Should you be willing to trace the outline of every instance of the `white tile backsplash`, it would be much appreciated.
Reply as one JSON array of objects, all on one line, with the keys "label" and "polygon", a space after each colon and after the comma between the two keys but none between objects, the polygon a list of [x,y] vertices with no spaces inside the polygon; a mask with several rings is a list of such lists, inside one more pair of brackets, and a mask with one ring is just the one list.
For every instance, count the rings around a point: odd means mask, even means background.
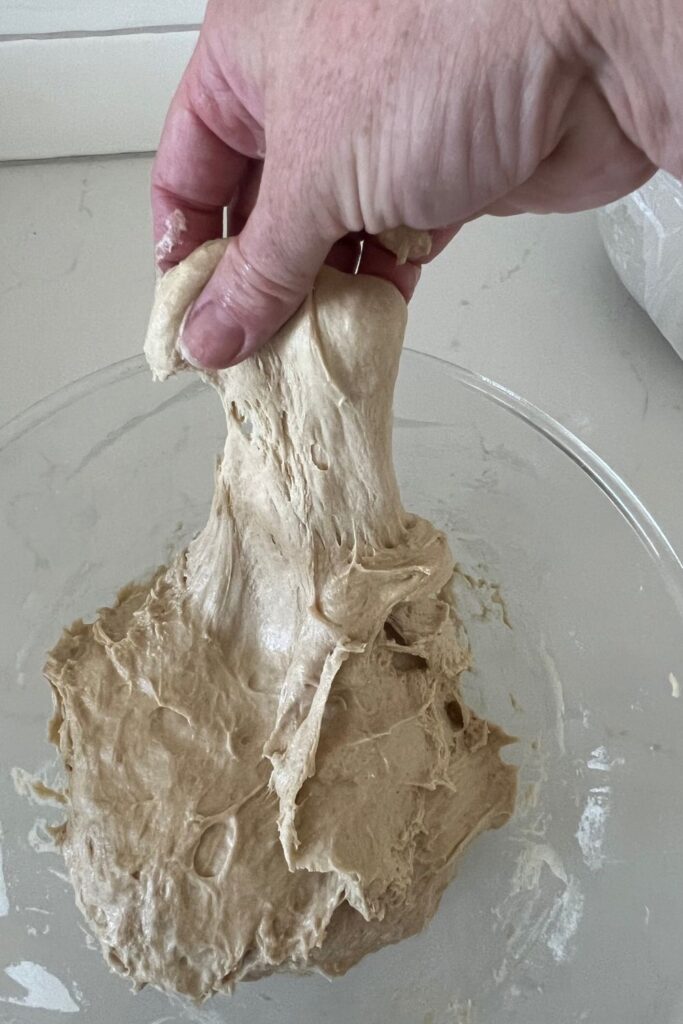
[{"label": "white tile backsplash", "polygon": [[33,35],[49,33],[88,32],[107,31],[156,26],[191,25],[200,23],[203,17],[206,0],[33,0],[32,0],[1,0],[0,5],[0,35]]},{"label": "white tile backsplash", "polygon": [[62,156],[150,151],[156,148],[167,107],[196,42],[196,31],[177,31],[69,38],[32,39],[0,42],[0,161],[38,159]]}]

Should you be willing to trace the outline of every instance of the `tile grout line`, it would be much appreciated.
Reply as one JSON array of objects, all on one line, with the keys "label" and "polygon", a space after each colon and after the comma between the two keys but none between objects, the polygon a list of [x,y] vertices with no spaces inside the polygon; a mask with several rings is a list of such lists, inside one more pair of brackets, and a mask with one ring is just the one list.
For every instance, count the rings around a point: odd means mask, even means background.
[{"label": "tile grout line", "polygon": [[153,157],[156,151],[152,150],[124,151],[113,153],[101,153],[65,155],[46,157],[41,157],[0,160],[0,170],[7,168],[40,165],[68,164],[76,162],[107,162],[122,159],[137,159]]},{"label": "tile grout line", "polygon": [[115,37],[126,36],[134,36],[146,34],[170,34],[199,31],[201,24],[178,24],[176,25],[142,26],[129,28],[94,30],[78,30],[43,33],[13,34],[0,34],[0,43],[24,42]]}]

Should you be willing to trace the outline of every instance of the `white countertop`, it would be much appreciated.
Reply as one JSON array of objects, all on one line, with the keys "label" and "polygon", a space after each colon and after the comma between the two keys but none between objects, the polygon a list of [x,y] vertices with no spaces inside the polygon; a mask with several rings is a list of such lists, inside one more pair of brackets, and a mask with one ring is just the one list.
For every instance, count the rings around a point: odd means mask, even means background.
[{"label": "white countertop", "polygon": [[[601,246],[593,214],[487,219],[467,227],[446,253],[426,271],[411,307],[408,345],[469,367],[511,388],[557,418],[600,454],[635,490],[680,552],[683,548],[683,521],[680,515],[683,473],[683,364],[651,322],[623,290]],[[140,350],[153,287],[148,200],[148,156],[0,166],[0,221],[3,226],[3,252],[0,261],[0,322],[2,326],[3,369],[0,378],[0,424],[69,381]]]}]

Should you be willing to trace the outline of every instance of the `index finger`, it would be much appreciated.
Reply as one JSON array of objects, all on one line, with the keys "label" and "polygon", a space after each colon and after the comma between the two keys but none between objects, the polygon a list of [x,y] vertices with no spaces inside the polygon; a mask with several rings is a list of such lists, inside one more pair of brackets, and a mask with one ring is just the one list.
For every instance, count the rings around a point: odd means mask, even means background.
[{"label": "index finger", "polygon": [[[232,147],[229,138],[221,137],[207,125],[193,101],[193,79],[198,73],[195,56],[186,71],[169,109],[152,171],[152,208],[156,264],[163,272],[178,263],[204,242],[222,235],[224,208],[231,202],[248,167],[247,157]],[[230,103],[230,97],[223,93],[217,101]],[[231,117],[226,113],[225,124],[229,128]]]}]

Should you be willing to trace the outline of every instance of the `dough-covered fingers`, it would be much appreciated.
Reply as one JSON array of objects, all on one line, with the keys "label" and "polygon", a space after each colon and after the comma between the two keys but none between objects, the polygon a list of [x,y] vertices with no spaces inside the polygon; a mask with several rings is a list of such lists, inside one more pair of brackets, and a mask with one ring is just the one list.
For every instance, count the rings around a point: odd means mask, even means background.
[{"label": "dough-covered fingers", "polygon": [[152,206],[156,264],[163,273],[185,258],[199,245],[222,234],[224,208],[243,190],[252,172],[253,157],[259,148],[258,130],[224,81],[219,111],[207,97],[201,81],[206,75],[206,57],[195,54],[175,95],[164,126],[152,173]]},{"label": "dough-covered fingers", "polygon": [[358,269],[359,273],[380,277],[395,285],[406,301],[411,298],[419,280],[421,272],[420,264],[411,257],[404,259],[398,258],[396,253],[371,236],[367,236],[364,241],[363,249]]}]

